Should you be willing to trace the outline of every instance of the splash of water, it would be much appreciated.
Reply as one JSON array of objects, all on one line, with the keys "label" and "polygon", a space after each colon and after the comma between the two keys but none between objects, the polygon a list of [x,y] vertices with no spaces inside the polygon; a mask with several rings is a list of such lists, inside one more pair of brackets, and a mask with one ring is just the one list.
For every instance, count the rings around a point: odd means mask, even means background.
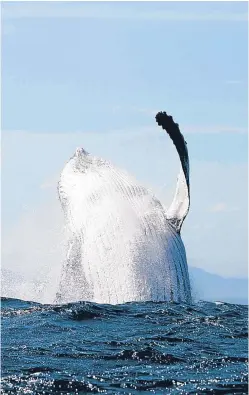
[{"label": "splash of water", "polygon": [[49,197],[47,201],[34,209],[28,208],[20,219],[10,231],[5,230],[3,239],[2,248],[1,287],[1,295],[7,297],[44,303],[51,303],[55,300],[56,290],[59,284],[61,272],[61,264],[65,255],[65,231],[63,227],[63,217],[56,196],[56,187],[54,190],[54,196]]}]

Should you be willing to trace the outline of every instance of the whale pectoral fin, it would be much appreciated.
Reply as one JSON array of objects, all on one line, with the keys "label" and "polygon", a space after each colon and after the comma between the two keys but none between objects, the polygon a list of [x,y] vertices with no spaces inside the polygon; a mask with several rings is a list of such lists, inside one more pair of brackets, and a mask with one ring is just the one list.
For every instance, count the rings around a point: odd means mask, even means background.
[{"label": "whale pectoral fin", "polygon": [[56,301],[59,303],[65,301],[87,300],[91,297],[90,292],[90,288],[85,275],[84,270],[82,263],[82,254],[83,242],[82,237],[75,234],[73,234],[70,238],[68,242],[67,256],[62,269],[61,281],[60,282],[59,291],[56,296]]},{"label": "whale pectoral fin", "polygon": [[173,201],[170,206],[166,214],[168,220],[177,232],[180,233],[181,227],[184,220],[188,213],[190,204],[190,195],[189,172],[189,160],[188,153],[187,144],[183,136],[180,131],[178,124],[174,122],[173,118],[165,112],[159,112],[156,116],[156,120],[159,126],[161,126],[168,134],[172,140],[176,148],[180,158],[181,164],[181,168],[177,183],[175,195]]}]

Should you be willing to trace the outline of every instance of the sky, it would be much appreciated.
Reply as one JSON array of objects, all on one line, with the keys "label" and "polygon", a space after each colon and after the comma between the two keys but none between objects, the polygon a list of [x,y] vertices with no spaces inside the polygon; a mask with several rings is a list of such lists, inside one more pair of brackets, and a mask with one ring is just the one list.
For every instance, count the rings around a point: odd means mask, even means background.
[{"label": "sky", "polygon": [[180,164],[172,142],[155,123],[155,114],[163,109],[174,117],[187,141],[190,158],[191,205],[189,214],[182,228],[182,237],[186,247],[189,265],[226,277],[247,277],[247,162],[248,132],[247,95],[248,77],[247,50],[248,18],[246,2],[79,2],[75,3],[59,2],[1,2],[2,22],[2,229],[3,265],[24,264],[28,259],[32,266],[42,250],[51,251],[57,242],[53,230],[61,226],[60,209],[56,194],[56,184],[61,170],[77,146],[82,146],[91,153],[105,158],[136,176],[138,180],[152,190],[165,205],[169,205],[173,196]]}]

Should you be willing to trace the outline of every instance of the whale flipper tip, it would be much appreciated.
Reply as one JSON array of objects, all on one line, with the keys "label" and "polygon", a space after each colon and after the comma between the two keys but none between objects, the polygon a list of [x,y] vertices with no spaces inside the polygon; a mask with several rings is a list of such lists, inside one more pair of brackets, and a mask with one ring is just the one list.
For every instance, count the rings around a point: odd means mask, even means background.
[{"label": "whale flipper tip", "polygon": [[160,127],[161,125],[163,129],[164,129],[169,133],[168,129],[174,127],[175,127],[178,129],[179,129],[179,125],[176,123],[174,121],[172,116],[167,114],[165,111],[161,111],[157,113],[155,117],[156,121]]}]

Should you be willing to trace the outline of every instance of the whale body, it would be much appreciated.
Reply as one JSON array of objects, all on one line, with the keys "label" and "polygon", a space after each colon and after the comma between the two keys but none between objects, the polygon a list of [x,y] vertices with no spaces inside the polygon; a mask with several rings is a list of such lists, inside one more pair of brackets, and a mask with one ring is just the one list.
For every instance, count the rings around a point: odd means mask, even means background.
[{"label": "whale body", "polygon": [[181,165],[174,200],[167,211],[157,198],[149,191],[138,183],[131,175],[116,167],[108,161],[91,155],[82,148],[77,148],[75,153],[65,166],[61,174],[58,186],[58,193],[64,214],[68,237],[67,255],[62,269],[60,287],[57,296],[57,302],[69,302],[83,300],[115,304],[133,301],[160,301],[191,302],[191,294],[185,249],[180,234],[181,227],[189,209],[189,161],[186,143],[176,123],[164,112],[159,112],[156,117],[157,123],[165,129],[173,141],[179,154]]}]

